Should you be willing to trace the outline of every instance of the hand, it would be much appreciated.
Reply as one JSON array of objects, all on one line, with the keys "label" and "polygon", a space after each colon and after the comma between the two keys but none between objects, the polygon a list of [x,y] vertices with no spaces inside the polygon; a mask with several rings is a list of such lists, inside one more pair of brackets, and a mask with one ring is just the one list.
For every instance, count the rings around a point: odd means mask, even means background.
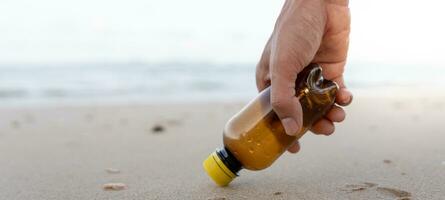
[{"label": "hand", "polygon": [[[256,71],[256,79],[258,90],[260,91],[271,85],[271,104],[281,121],[287,134],[294,135],[299,131],[302,125],[302,109],[299,101],[295,95],[295,81],[299,72],[310,63],[317,63],[322,66],[324,78],[337,82],[340,88],[336,97],[336,104],[344,106],[348,105],[352,100],[352,94],[346,89],[343,78],[343,74],[347,56],[350,27],[350,16],[347,0],[286,0],[281,12],[277,20],[272,34],[264,50]],[[311,131],[316,134],[331,135],[335,129],[334,122],[340,122],[344,120],[346,114],[342,108],[335,105],[324,117],[312,126]],[[298,152],[300,148],[298,142],[287,150],[292,153]]]}]

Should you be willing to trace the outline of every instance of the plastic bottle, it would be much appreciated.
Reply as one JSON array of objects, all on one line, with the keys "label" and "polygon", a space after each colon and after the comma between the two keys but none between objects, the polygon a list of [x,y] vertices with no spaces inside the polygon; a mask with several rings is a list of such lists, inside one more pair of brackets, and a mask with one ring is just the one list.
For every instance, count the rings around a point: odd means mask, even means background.
[{"label": "plastic bottle", "polygon": [[316,64],[311,64],[300,72],[296,81],[296,94],[301,104],[303,111],[303,126],[296,136],[290,136],[286,134],[280,120],[272,108],[270,101],[270,87],[264,90],[238,113],[231,118],[225,126],[223,136],[224,148],[218,149],[209,156],[203,163],[204,168],[208,175],[220,186],[225,186],[238,176],[238,172],[243,168],[251,170],[261,170],[266,168],[272,164],[286,149],[308,131],[313,123],[322,118],[335,102],[335,98],[338,87],[333,81],[327,80],[322,77],[322,70],[320,66]]}]

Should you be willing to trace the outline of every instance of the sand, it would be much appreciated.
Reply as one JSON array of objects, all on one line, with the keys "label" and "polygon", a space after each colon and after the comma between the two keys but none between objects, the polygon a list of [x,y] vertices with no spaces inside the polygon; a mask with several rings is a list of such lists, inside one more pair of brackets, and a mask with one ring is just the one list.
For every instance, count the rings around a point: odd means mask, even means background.
[{"label": "sand", "polygon": [[[308,134],[302,138],[302,151],[298,155],[285,154],[271,167],[263,171],[254,172],[245,170],[228,188],[217,187],[206,175],[202,169],[201,163],[207,155],[222,144],[221,131],[228,118],[240,109],[244,102],[234,103],[213,102],[147,104],[69,105],[48,106],[0,107],[0,199],[222,199],[442,199],[445,195],[445,132],[443,126],[445,122],[445,101],[437,97],[363,97],[356,95],[354,103],[349,108],[346,122],[338,126],[334,135],[328,137]],[[126,186],[120,191],[103,190],[103,186],[109,183],[121,183]],[[116,169],[119,173],[110,173],[108,169]]]}]

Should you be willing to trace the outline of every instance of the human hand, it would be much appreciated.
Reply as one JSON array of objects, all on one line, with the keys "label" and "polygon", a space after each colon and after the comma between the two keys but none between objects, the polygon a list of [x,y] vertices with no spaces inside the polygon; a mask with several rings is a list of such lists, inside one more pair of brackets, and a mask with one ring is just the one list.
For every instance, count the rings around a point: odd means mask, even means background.
[{"label": "human hand", "polygon": [[[299,72],[310,63],[316,63],[322,66],[324,78],[334,81],[340,86],[336,98],[336,103],[344,107],[352,101],[352,94],[346,88],[343,78],[343,74],[346,61],[349,41],[350,23],[350,17],[348,5],[348,0],[286,0],[281,12],[276,22],[273,33],[267,43],[257,67],[256,74],[256,81],[259,92],[271,85],[271,104],[281,121],[288,135],[296,135],[302,126],[302,109],[299,101],[295,94],[295,81]],[[312,126],[311,131],[316,134],[331,135],[335,129],[334,122],[340,122],[344,120],[346,113],[341,107],[334,105],[324,118],[318,121]],[[298,152],[300,148],[298,141],[287,150],[292,153]]]}]

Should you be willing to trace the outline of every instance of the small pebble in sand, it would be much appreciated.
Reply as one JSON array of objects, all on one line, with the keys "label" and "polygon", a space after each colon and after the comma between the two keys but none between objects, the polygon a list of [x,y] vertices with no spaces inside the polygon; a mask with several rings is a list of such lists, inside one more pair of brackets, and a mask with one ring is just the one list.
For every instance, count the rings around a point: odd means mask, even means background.
[{"label": "small pebble in sand", "polygon": [[163,126],[159,125],[155,125],[154,127],[153,125],[152,132],[155,133],[160,133],[164,131],[165,129]]},{"label": "small pebble in sand", "polygon": [[112,174],[117,174],[121,172],[119,169],[112,168],[109,168],[105,169],[106,172]]},{"label": "small pebble in sand", "polygon": [[281,192],[275,192],[274,195],[281,195],[283,193]]},{"label": "small pebble in sand", "polygon": [[392,162],[393,161],[389,160],[386,159],[382,161],[386,164],[391,164]]},{"label": "small pebble in sand", "polygon": [[115,191],[124,190],[128,188],[126,184],[122,183],[107,183],[103,185],[103,189],[106,190],[110,190]]}]

